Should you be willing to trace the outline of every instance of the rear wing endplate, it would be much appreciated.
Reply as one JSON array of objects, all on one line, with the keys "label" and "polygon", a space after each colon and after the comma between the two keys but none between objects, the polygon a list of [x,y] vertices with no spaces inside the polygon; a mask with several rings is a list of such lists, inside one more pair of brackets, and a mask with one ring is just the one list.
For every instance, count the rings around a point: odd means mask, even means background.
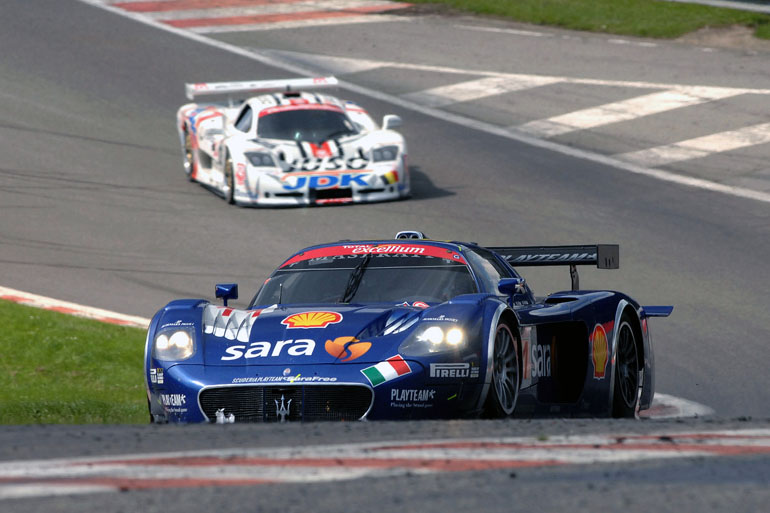
[{"label": "rear wing endplate", "polygon": [[579,278],[576,265],[594,265],[601,269],[619,269],[619,244],[598,244],[596,245],[542,246],[518,247],[491,247],[487,248],[503,257],[508,263],[515,267],[524,266],[545,266],[568,265],[570,269],[570,273],[572,280],[572,290],[579,290]]},{"label": "rear wing endplate", "polygon": [[258,93],[281,92],[316,89],[335,86],[339,83],[334,76],[323,77],[256,81],[217,82],[201,83],[185,83],[185,90],[187,98],[191,100],[198,96],[204,95],[221,94],[233,95],[245,93]]}]

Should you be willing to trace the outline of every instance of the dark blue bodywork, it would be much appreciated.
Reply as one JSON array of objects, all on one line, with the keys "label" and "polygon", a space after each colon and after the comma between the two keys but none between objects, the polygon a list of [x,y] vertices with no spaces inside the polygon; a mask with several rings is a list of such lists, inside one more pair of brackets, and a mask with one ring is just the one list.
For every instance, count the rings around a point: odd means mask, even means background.
[{"label": "dark blue bodywork", "polygon": [[[156,313],[150,324],[145,355],[145,373],[151,419],[156,422],[196,422],[453,418],[485,414],[490,399],[495,329],[506,322],[516,334],[519,366],[519,390],[515,416],[610,416],[612,412],[617,334],[619,324],[628,323],[638,338],[640,409],[649,408],[654,394],[653,355],[645,309],[622,292],[569,290],[537,300],[524,280],[503,255],[472,244],[421,240],[408,242],[413,246],[461,254],[472,274],[477,291],[437,303],[413,297],[397,302],[290,304],[252,304],[246,309],[234,309],[201,299],[173,301]],[[415,336],[433,325],[447,333],[457,327],[463,332],[462,343],[430,355],[416,350]],[[292,256],[282,267],[313,252],[334,252],[343,242],[306,248]],[[217,296],[225,300],[237,298],[237,286],[226,284],[217,287]],[[182,355],[177,359],[159,356],[158,344]],[[395,243],[391,240],[347,243],[370,247]],[[671,307],[655,307],[650,316],[666,316]]]}]

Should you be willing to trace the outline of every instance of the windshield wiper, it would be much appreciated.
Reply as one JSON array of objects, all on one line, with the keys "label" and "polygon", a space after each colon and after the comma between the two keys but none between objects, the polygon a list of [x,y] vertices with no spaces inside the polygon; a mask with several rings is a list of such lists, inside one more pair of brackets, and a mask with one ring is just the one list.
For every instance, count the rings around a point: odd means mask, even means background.
[{"label": "windshield wiper", "polygon": [[349,278],[344,292],[339,302],[342,303],[349,303],[351,299],[355,296],[366,268],[372,256],[372,253],[366,253],[363,258],[363,259],[353,270]]}]

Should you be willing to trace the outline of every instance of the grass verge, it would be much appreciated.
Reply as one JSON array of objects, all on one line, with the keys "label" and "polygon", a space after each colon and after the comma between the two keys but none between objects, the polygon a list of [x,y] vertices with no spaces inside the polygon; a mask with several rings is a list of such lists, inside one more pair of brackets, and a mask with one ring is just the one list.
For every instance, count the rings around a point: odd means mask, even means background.
[{"label": "grass verge", "polygon": [[142,370],[145,331],[141,329],[117,326],[26,306],[0,300],[0,420],[1,424],[55,423],[64,424],[101,423],[144,423],[148,421]]},{"label": "grass verge", "polygon": [[415,4],[440,4],[473,13],[505,17],[522,22],[560,27],[569,29],[658,38],[675,38],[704,27],[720,27],[734,25],[742,25],[754,28],[756,37],[770,39],[770,15],[731,9],[711,7],[703,5],[651,0],[406,0]]}]

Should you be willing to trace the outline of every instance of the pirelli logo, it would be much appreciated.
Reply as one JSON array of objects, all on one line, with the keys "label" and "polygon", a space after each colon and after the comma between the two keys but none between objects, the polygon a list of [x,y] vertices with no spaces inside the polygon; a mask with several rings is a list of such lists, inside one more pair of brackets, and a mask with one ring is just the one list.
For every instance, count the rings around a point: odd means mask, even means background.
[{"label": "pirelli logo", "polygon": [[452,379],[463,378],[477,378],[479,375],[479,366],[472,366],[468,363],[431,363],[429,374],[431,378],[448,378]]}]

